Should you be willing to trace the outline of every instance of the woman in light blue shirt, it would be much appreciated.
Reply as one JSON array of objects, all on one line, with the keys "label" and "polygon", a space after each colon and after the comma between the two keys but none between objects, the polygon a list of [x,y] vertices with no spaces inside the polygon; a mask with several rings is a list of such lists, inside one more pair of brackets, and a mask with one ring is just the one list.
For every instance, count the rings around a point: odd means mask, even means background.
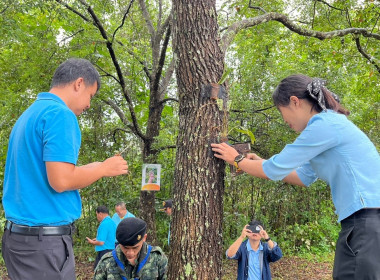
[{"label": "woman in light blue shirt", "polygon": [[250,154],[246,157],[239,155],[237,151],[225,143],[212,145],[215,156],[241,169],[251,175],[272,180],[282,180],[289,183],[302,186],[308,186],[319,178],[325,181],[330,187],[338,219],[342,227],[336,247],[333,275],[334,279],[380,279],[380,268],[379,264],[380,254],[380,156],[374,145],[362,131],[345,117],[350,113],[341,106],[336,95],[326,88],[324,80],[311,78],[303,75],[293,75],[283,79],[273,93],[273,99],[285,122],[295,131],[301,133],[292,144],[286,145],[282,151],[265,161],[255,154]]}]

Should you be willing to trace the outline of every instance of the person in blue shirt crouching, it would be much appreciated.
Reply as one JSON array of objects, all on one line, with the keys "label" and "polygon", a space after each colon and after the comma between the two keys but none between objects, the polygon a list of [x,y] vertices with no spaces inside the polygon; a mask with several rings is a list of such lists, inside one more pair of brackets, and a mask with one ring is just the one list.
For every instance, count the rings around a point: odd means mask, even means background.
[{"label": "person in blue shirt crouching", "polygon": [[[226,254],[227,258],[238,260],[238,271],[237,280],[268,280],[272,279],[269,264],[270,262],[274,262],[278,260],[282,257],[282,251],[276,242],[272,241],[268,234],[265,230],[261,222],[254,220],[247,225],[245,225],[238,239],[227,249]],[[260,242],[262,238],[267,242]],[[243,240],[247,237],[247,240]]]}]

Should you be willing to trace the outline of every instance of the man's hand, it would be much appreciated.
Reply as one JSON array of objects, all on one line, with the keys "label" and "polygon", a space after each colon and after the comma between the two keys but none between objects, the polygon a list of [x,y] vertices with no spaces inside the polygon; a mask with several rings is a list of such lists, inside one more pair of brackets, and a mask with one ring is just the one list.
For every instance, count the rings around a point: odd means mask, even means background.
[{"label": "man's hand", "polygon": [[261,227],[263,226],[258,226],[261,228],[261,232],[260,230],[259,235],[262,237],[260,238],[266,239],[270,238],[269,237],[268,233]]},{"label": "man's hand", "polygon": [[108,177],[122,175],[128,173],[128,166],[126,161],[120,156],[114,156],[102,162],[95,162],[82,166],[75,166],[74,164],[63,162],[46,162],[46,167],[49,183],[53,189],[59,192],[84,188],[85,187],[93,183],[103,177]]},{"label": "man's hand", "polygon": [[120,155],[116,155],[107,159],[101,163],[101,167],[104,173],[103,177],[110,177],[125,174],[129,173],[128,172],[128,166],[127,161],[125,161]]},{"label": "man's hand", "polygon": [[250,225],[246,224],[248,225],[245,225],[241,233],[241,236],[239,236],[243,239],[246,238],[248,234],[252,233],[252,231],[246,228]]},{"label": "man's hand", "polygon": [[95,239],[91,239],[88,237],[86,237],[86,238],[88,242],[89,243],[93,245],[94,245],[94,243]]}]

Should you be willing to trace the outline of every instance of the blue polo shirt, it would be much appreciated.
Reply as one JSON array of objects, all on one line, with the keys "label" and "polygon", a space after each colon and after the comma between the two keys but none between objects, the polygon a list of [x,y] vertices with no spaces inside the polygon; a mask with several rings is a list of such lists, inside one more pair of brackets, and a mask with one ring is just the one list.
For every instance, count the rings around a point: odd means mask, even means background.
[{"label": "blue polo shirt", "polygon": [[101,222],[98,228],[97,233],[96,240],[104,242],[103,246],[95,245],[95,251],[97,251],[110,250],[115,248],[116,232],[116,226],[115,224],[109,216],[106,216]]},{"label": "blue polo shirt", "polygon": [[32,226],[49,225],[61,225],[70,224],[81,216],[81,199],[77,190],[58,193],[51,187],[48,181],[45,163],[49,161],[56,162],[66,162],[76,165],[81,142],[81,134],[76,116],[57,95],[45,92],[38,95],[37,99],[20,117],[13,128],[10,136],[4,176],[3,203],[6,218],[14,223]]},{"label": "blue polo shirt", "polygon": [[112,219],[116,225],[117,226],[121,221],[122,220],[126,218],[136,217],[134,216],[136,215],[134,215],[128,211],[127,210],[127,214],[121,219],[116,212],[112,217]]},{"label": "blue polo shirt", "polygon": [[327,110],[313,116],[309,121],[306,127],[292,144],[286,145],[282,151],[263,163],[263,171],[271,180],[281,180],[295,169],[301,181],[308,186],[318,178],[322,179],[330,186],[332,196],[339,222],[362,208],[380,208],[380,156],[374,145],[365,134],[342,114],[337,113],[331,110]]},{"label": "blue polo shirt", "polygon": [[263,251],[263,246],[261,245],[261,241],[257,251],[254,251],[251,246],[249,240],[246,244],[247,249],[248,253],[248,280],[261,280],[260,257],[259,259],[260,253],[260,251]]}]

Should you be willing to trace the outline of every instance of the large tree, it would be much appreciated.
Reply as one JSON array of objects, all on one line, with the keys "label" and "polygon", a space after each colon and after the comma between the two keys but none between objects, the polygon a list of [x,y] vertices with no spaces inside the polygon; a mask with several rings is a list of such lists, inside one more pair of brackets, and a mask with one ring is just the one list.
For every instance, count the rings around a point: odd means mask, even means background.
[{"label": "large tree", "polygon": [[215,102],[211,98],[211,84],[217,84],[223,73],[224,56],[219,45],[217,15],[215,8],[215,1],[205,0],[175,0],[173,4],[173,13],[174,51],[176,55],[176,67],[179,103],[179,133],[177,143],[177,152],[174,191],[174,217],[172,227],[172,234],[170,258],[170,279],[220,279],[222,265],[220,255],[222,247],[222,225],[224,182],[224,163],[215,159],[210,149],[210,143],[218,141],[217,137],[223,125],[221,115],[226,104],[221,103],[221,112]]}]

